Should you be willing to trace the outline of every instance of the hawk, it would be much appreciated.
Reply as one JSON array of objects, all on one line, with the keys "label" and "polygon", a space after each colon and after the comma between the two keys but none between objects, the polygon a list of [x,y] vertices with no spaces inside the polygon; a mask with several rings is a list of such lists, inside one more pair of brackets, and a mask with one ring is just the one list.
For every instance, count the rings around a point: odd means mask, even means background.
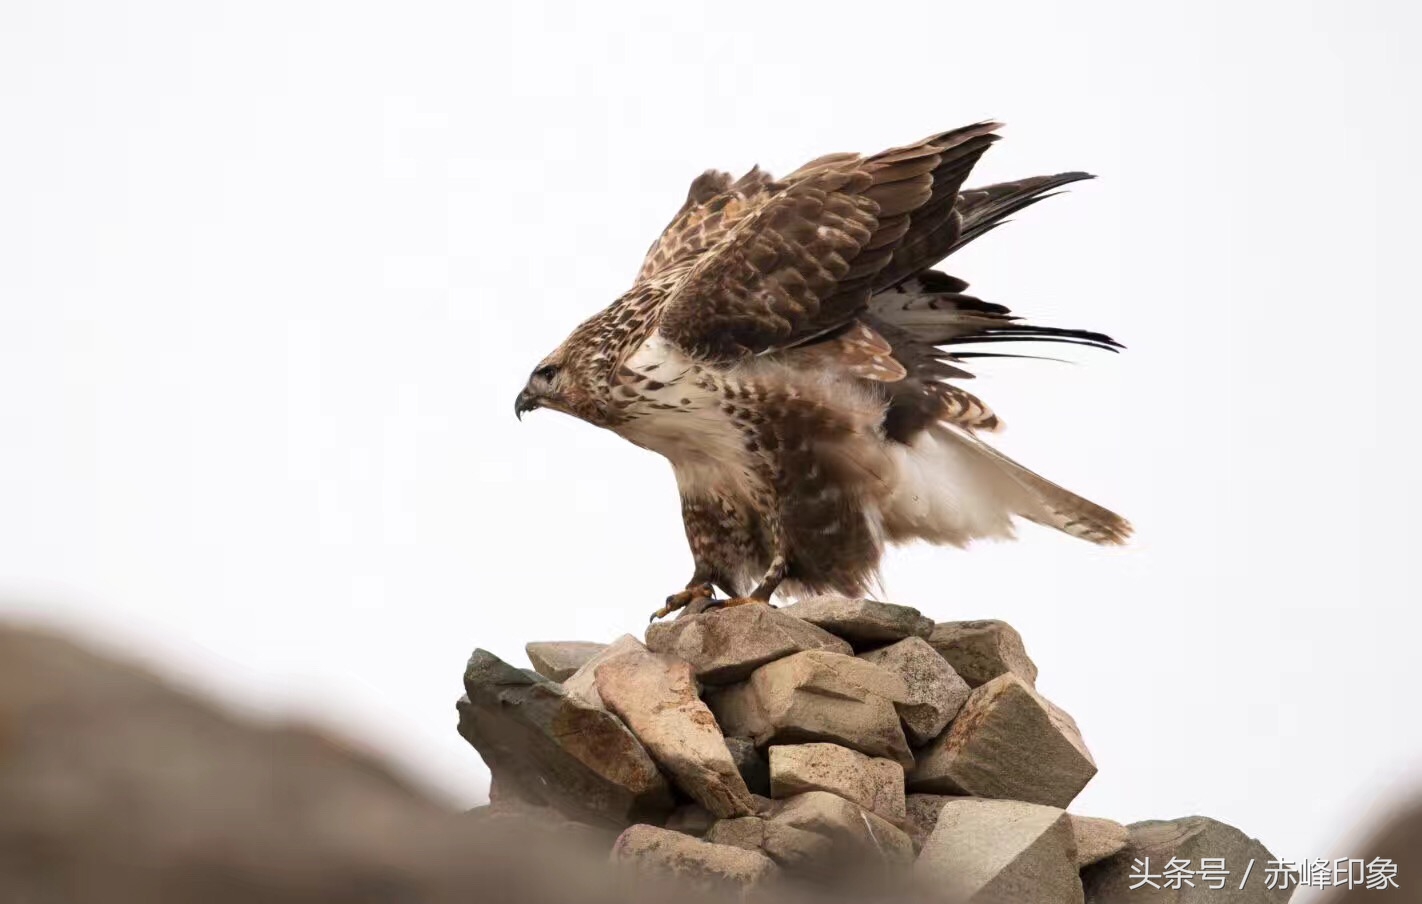
[{"label": "hawk", "polygon": [[817,158],[779,180],[755,167],[738,179],[711,169],[695,179],[679,212],[651,247],[630,290],[577,328],[533,370],[514,405],[517,416],[538,408],[557,410],[604,428],[670,460],[695,569],[685,589],[671,595],[654,619],[722,590],[737,604],[769,601],[778,588],[793,596],[827,592],[860,597],[875,583],[885,544],[917,540],[961,546],[980,538],[1011,538],[1016,516],[1098,544],[1121,544],[1132,530],[1126,520],[1028,470],[982,440],[1003,423],[983,401],[959,385],[972,358],[1017,356],[982,349],[1019,341],[1067,343],[1115,351],[1122,347],[1104,333],[1026,324],[1004,307],[965,293],[968,284],[933,267],[1016,212],[1090,174],[1069,172],[965,189],[967,174],[997,137],[998,122],[962,127],[870,156],[841,152]]}]

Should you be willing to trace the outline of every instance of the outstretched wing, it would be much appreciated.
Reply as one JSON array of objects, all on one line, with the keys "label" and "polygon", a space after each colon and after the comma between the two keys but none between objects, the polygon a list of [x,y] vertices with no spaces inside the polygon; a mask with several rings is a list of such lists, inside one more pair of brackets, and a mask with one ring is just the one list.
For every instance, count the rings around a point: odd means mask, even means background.
[{"label": "outstretched wing", "polygon": [[815,160],[778,182],[754,182],[753,188],[736,191],[719,173],[702,176],[676,220],[649,254],[646,280],[667,280],[657,323],[663,337],[696,359],[722,362],[789,348],[827,336],[850,325],[865,310],[870,296],[913,270],[926,247],[947,247],[959,237],[961,218],[955,208],[964,177],[995,138],[996,123],[981,123],[868,157],[839,153]]}]

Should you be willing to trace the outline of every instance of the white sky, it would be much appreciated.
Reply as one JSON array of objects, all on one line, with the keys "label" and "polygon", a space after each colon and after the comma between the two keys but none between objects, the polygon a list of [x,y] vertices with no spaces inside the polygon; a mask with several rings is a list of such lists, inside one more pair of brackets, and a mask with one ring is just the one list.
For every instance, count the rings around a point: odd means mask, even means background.
[{"label": "white sky", "polygon": [[1127,821],[1200,812],[1235,823],[1287,858],[1341,855],[1366,806],[1410,785],[1422,756],[1416,708],[1417,560],[1416,291],[1417,13],[1406,3],[1287,3],[713,4],[215,3],[8,1],[0,15],[0,609],[79,629],[245,707],[314,716],[360,739],[461,803],[480,797],[487,775],[452,727],[462,661],[479,645],[520,663],[526,639],[606,639],[631,630],[690,574],[669,467],[612,435],[543,411],[517,425],[509,409],[531,366],[579,320],[620,293],[692,178],[705,167],[789,169],[828,150],[875,150],[990,116],[1009,123],[975,182],[1087,167],[1103,177],[1032,210],[951,262],[979,293],[1045,322],[1105,330],[1130,346],[1126,355],[1073,354],[1081,364],[996,363],[976,387],[1010,424],[1000,445],[1029,466],[1134,519],[1138,541],[1108,552],[1030,527],[1021,543],[960,552],[922,547],[890,554],[886,597],[945,619],[1001,616],[1020,628],[1042,672],[1040,688],[1076,717],[1102,769],[1074,809]]}]

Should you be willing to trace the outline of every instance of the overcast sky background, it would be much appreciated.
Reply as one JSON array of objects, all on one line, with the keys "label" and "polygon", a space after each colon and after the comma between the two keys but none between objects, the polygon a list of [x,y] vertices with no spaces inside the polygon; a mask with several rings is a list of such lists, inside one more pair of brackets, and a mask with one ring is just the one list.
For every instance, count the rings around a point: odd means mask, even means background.
[{"label": "overcast sky background", "polygon": [[1102,177],[1031,210],[950,262],[978,293],[1043,322],[1105,330],[1129,346],[1127,354],[1072,353],[1075,365],[1012,361],[985,366],[976,387],[1009,423],[999,445],[1026,464],[1133,519],[1139,536],[1129,548],[1105,551],[1028,525],[1020,542],[962,552],[917,546],[888,556],[885,597],[943,619],[1001,617],[1018,627],[1041,670],[1040,689],[1077,718],[1101,771],[1072,809],[1126,821],[1199,812],[1228,820],[1292,859],[1342,855],[1366,808],[1414,785],[1422,759],[1417,700],[1417,386],[1417,11],[1402,3],[642,4],[5,2],[0,13],[0,611],[77,630],[246,709],[313,717],[390,756],[426,785],[463,804],[480,799],[488,776],[452,726],[462,663],[476,645],[522,664],[527,639],[607,639],[632,630],[690,573],[670,468],[615,436],[545,411],[516,424],[510,406],[531,367],[577,322],[624,291],[649,244],[704,167],[788,169],[830,150],[875,150],[991,116],[1009,124],[974,183],[1086,167]]}]

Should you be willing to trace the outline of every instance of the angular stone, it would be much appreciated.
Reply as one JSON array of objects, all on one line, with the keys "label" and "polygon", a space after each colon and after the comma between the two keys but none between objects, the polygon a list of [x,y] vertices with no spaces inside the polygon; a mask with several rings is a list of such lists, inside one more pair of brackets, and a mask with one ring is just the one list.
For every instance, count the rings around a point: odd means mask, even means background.
[{"label": "angular stone", "polygon": [[1096,767],[1070,717],[1035,692],[1022,678],[1008,672],[975,689],[947,732],[919,752],[917,765],[909,774],[908,787],[911,791],[1017,800],[1060,807],[1070,803],[1096,772]]},{"label": "angular stone", "polygon": [[944,803],[936,827],[925,841],[914,871],[919,888],[943,902],[984,904],[1080,904],[1083,900],[1082,883],[1077,871],[1071,824],[1064,810],[1017,801],[962,799]]},{"label": "angular stone", "polygon": [[783,799],[811,791],[826,791],[844,798],[889,820],[898,822],[905,819],[904,769],[894,760],[871,757],[837,744],[811,743],[796,745],[776,745],[769,748],[771,798]]},{"label": "angular stone", "polygon": [[1076,845],[1078,868],[1084,868],[1124,850],[1129,841],[1129,831],[1124,825],[1107,819],[1080,816],[1069,814]]},{"label": "angular stone", "polygon": [[929,644],[943,656],[970,687],[977,687],[1007,672],[1015,673],[1030,685],[1034,685],[1038,669],[1027,655],[1020,634],[1007,623],[995,619],[938,623],[928,637]]},{"label": "angular stone", "polygon": [[564,689],[571,698],[586,705],[605,709],[596,685],[596,670],[598,666],[618,656],[631,652],[646,652],[646,647],[632,635],[625,633],[588,659],[577,671],[562,682]]},{"label": "angular stone", "polygon": [[561,682],[568,678],[597,653],[606,648],[607,644],[578,641],[556,641],[554,642],[531,642],[525,645],[525,651],[535,671],[542,676],[554,681]]},{"label": "angular stone", "polygon": [[908,835],[884,819],[836,795],[820,791],[812,791],[789,799],[765,821],[763,847],[768,855],[787,870],[821,876],[883,873],[904,869],[914,861],[914,847]]},{"label": "angular stone", "polygon": [[711,690],[706,698],[726,734],[750,737],[759,745],[826,741],[840,744],[870,755],[888,757],[907,767],[914,763],[894,705],[907,699],[907,688],[898,676],[853,656],[823,651],[806,651],[763,665],[745,683]]},{"label": "angular stone", "polygon": [[953,669],[951,665],[921,637],[910,637],[886,647],[860,654],[860,658],[901,676],[909,690],[906,701],[896,705],[910,743],[918,747],[938,736],[958,713],[971,692],[969,686]]},{"label": "angular stone", "polygon": [[951,801],[973,799],[965,796],[925,794],[909,794],[906,798],[906,818],[905,828],[911,836],[916,848],[920,848],[936,826],[939,815],[944,805]]},{"label": "angular stone", "polygon": [[476,650],[465,669],[464,682],[467,694],[458,702],[459,732],[478,750],[502,789],[533,805],[554,807],[570,819],[620,828],[638,820],[662,821],[672,808],[670,789],[651,757],[628,729],[613,714],[575,701],[557,683],[533,677],[483,650]]},{"label": "angular stone", "polygon": [[753,795],[770,796],[769,766],[766,757],[756,746],[752,739],[743,737],[727,737],[725,743],[744,781]]},{"label": "angular stone", "polygon": [[764,843],[766,819],[758,815],[717,821],[712,825],[705,835],[705,839],[714,843],[723,844],[750,850],[762,850]]},{"label": "angular stone", "polygon": [[702,892],[734,892],[742,894],[761,887],[773,878],[777,870],[773,862],[759,852],[700,840],[684,834],[648,825],[634,825],[622,833],[614,844],[611,859],[615,862],[629,865],[643,873],[676,880]]},{"label": "angular stone", "polygon": [[[1277,881],[1275,889],[1266,888],[1264,871],[1276,858],[1258,841],[1231,826],[1199,815],[1172,820],[1139,822],[1128,826],[1129,842],[1122,851],[1081,871],[1089,904],[1213,904],[1220,901],[1230,904],[1284,904],[1297,886],[1297,876],[1290,882]],[[1175,889],[1158,879],[1153,882],[1163,887],[1155,888],[1140,882],[1141,869],[1134,864],[1149,857],[1149,873],[1160,874],[1173,857],[1189,861],[1192,869],[1199,869],[1202,858],[1223,859],[1228,876],[1224,889],[1216,889],[1198,877],[1191,877],[1194,884]],[[1246,879],[1245,868],[1252,859],[1254,865]]]},{"label": "angular stone", "polygon": [[678,787],[720,819],[754,814],[754,804],[710,709],[701,701],[690,664],[676,657],[635,650],[611,658],[596,667],[597,690],[606,707],[620,717],[661,767],[670,773]]},{"label": "angular stone", "polygon": [[934,626],[932,620],[922,616],[918,610],[910,607],[869,600],[827,595],[806,599],[779,610],[805,620],[849,642],[857,649],[896,641],[913,636],[928,637]]},{"label": "angular stone", "polygon": [[646,633],[647,646],[655,652],[673,654],[692,663],[698,679],[707,684],[727,684],[743,680],[759,667],[792,654],[810,650],[828,650],[848,654],[852,651],[848,643],[802,620],[766,605],[751,604],[724,609],[713,609],[694,616],[650,625]]}]

